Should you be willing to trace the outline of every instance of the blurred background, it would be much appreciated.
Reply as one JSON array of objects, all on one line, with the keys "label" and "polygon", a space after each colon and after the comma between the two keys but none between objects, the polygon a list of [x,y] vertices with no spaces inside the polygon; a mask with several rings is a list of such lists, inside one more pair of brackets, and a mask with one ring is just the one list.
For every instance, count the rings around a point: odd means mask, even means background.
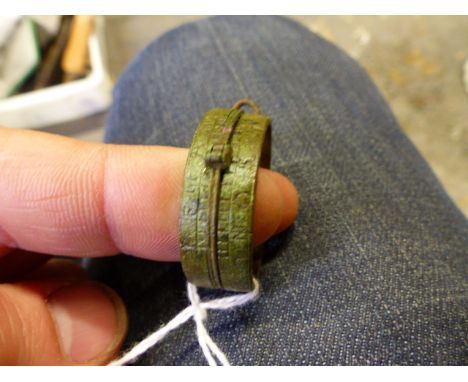
[{"label": "blurred background", "polygon": [[[34,128],[87,140],[102,141],[106,112],[111,103],[111,92],[113,84],[133,57],[153,39],[172,28],[203,16],[63,16],[34,16],[30,17],[0,17],[0,125],[22,128]],[[365,68],[391,106],[403,129],[428,161],[457,205],[468,217],[468,16],[291,16],[306,27],[342,48]]]}]

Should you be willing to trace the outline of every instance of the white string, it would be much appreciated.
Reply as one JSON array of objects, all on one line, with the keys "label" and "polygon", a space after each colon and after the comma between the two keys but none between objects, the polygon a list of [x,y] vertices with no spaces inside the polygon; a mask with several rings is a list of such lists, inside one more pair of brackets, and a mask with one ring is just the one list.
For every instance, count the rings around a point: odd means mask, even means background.
[{"label": "white string", "polygon": [[226,366],[230,365],[228,359],[211,338],[204,324],[208,316],[207,310],[229,310],[255,300],[259,295],[260,285],[258,281],[254,278],[254,290],[250,292],[206,301],[201,301],[196,286],[187,281],[187,294],[191,304],[183,310],[164,326],[155,332],[149,335],[127,352],[120,358],[111,362],[109,365],[116,366],[124,365],[133,362],[140,356],[163,339],[167,334],[176,329],[193,317],[196,325],[196,331],[199,344],[207,361],[210,366],[215,366],[219,364]]}]

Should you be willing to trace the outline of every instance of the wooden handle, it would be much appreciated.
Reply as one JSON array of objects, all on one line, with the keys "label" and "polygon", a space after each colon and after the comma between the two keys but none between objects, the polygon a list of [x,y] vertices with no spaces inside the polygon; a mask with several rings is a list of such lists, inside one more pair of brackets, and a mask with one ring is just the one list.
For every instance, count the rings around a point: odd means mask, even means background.
[{"label": "wooden handle", "polygon": [[61,63],[61,67],[64,73],[64,82],[69,81],[83,76],[87,73],[89,59],[88,54],[88,40],[93,28],[94,16],[84,15],[78,15],[73,17],[71,28],[70,36],[63,55]]}]

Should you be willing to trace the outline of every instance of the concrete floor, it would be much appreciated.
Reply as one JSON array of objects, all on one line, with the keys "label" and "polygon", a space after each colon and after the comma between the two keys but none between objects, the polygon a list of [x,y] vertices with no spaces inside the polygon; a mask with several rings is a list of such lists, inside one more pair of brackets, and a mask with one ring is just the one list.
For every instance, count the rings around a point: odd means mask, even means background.
[{"label": "concrete floor", "polygon": [[[428,161],[454,200],[468,217],[468,96],[463,81],[463,65],[468,59],[468,17],[439,16],[435,17],[421,16],[417,17],[349,16],[294,16],[297,20],[342,48],[359,61],[366,69],[390,104],[403,128]],[[120,16],[107,18],[107,37],[108,51],[113,53],[109,64],[111,75],[115,79],[137,52],[153,39],[169,29],[199,17],[193,16]],[[79,134],[86,139],[100,139],[101,130]]]},{"label": "concrete floor", "polygon": [[468,217],[468,89],[464,79],[463,65],[468,59],[468,17],[439,16],[435,17],[384,17],[380,16],[368,17],[302,17],[298,18],[311,29],[340,46],[364,66],[390,104],[402,127],[429,163],[453,199]]}]

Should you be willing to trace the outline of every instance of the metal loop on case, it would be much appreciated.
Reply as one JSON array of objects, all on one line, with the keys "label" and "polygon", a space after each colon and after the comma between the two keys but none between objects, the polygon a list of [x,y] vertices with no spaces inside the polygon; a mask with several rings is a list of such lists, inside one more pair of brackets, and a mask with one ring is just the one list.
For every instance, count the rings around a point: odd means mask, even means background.
[{"label": "metal loop on case", "polygon": [[242,106],[246,105],[250,107],[254,112],[256,114],[262,114],[262,113],[259,106],[252,100],[248,99],[244,98],[246,99],[241,99],[236,102],[232,107],[233,109],[237,109],[239,110]]}]

